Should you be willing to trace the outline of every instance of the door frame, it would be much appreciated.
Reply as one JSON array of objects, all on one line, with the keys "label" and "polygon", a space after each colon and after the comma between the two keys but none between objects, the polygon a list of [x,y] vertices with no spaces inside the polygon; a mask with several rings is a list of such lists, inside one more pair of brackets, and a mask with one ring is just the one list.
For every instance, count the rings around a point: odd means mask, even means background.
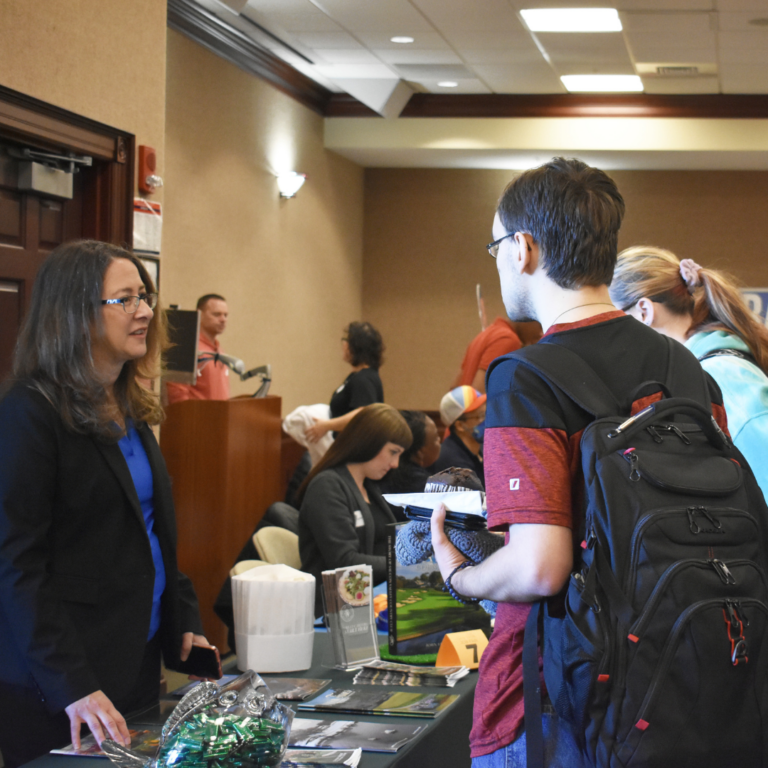
[{"label": "door frame", "polygon": [[100,240],[131,248],[133,241],[133,212],[135,149],[135,135],[81,116],[0,85],[0,137],[55,151],[65,150],[94,157],[93,169],[83,190],[83,236]]}]

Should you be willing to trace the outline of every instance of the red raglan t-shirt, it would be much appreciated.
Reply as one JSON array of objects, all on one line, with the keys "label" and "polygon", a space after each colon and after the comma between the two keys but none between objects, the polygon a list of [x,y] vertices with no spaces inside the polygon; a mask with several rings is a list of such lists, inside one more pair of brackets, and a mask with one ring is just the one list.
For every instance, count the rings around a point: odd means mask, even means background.
[{"label": "red raglan t-shirt", "polygon": [[[579,509],[583,483],[580,462],[580,437],[593,418],[562,393],[554,391],[547,382],[526,366],[519,364],[513,355],[495,362],[489,375],[484,455],[489,529],[506,532],[513,523],[555,524],[577,530],[579,521],[574,519],[574,509]],[[626,399],[642,381],[667,381],[667,341],[658,333],[620,311],[611,311],[574,323],[553,325],[539,343],[559,344],[572,350],[587,362],[629,412],[635,412],[649,403],[646,397],[642,403],[630,404]],[[517,740],[524,727],[522,652],[524,629],[531,604],[499,603],[492,637],[481,659],[479,678],[475,693],[473,727],[470,736],[472,758],[489,754]],[[723,430],[727,427],[719,388],[709,377],[713,410]]]}]

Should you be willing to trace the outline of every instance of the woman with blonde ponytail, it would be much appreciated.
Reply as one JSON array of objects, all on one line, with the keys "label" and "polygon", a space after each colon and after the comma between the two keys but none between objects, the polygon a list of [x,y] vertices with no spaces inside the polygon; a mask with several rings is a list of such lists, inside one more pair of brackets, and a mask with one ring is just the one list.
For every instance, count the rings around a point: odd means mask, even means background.
[{"label": "woman with blonde ponytail", "polygon": [[701,267],[690,259],[679,260],[671,251],[649,246],[635,246],[620,253],[610,289],[611,298],[616,306],[657,331],[681,342],[701,361],[703,367],[716,381],[722,392],[732,438],[749,463],[764,493],[768,498],[768,463],[764,459],[768,444],[768,331],[746,304],[734,280],[720,271]]}]

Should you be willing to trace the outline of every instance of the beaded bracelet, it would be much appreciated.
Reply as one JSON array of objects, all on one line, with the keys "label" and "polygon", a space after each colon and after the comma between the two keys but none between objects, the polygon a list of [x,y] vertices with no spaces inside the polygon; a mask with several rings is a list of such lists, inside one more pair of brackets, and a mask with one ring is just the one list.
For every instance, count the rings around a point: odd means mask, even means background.
[{"label": "beaded bracelet", "polygon": [[445,585],[444,589],[448,592],[453,599],[466,605],[476,604],[480,602],[479,598],[471,598],[463,596],[456,592],[451,584],[451,580],[456,573],[462,569],[476,565],[474,561],[470,560],[466,560],[454,569],[445,580]]}]

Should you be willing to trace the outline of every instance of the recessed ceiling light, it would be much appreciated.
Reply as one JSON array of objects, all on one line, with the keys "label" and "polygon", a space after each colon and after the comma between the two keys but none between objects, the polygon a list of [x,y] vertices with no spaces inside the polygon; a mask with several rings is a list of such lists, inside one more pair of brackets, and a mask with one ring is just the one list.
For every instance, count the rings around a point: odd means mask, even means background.
[{"label": "recessed ceiling light", "polygon": [[606,8],[563,8],[547,9],[535,9],[521,10],[520,12],[528,28],[533,32],[617,32],[622,31],[622,26],[616,9]]},{"label": "recessed ceiling light", "polygon": [[635,75],[568,75],[560,78],[569,92],[643,92],[643,86],[641,78]]},{"label": "recessed ceiling light", "polygon": [[414,42],[414,38],[409,36],[395,36],[390,39],[391,42],[399,44],[410,44]]},{"label": "recessed ceiling light", "polygon": [[454,88],[458,86],[458,83],[455,81],[442,81],[437,83],[438,87],[445,88]]}]

